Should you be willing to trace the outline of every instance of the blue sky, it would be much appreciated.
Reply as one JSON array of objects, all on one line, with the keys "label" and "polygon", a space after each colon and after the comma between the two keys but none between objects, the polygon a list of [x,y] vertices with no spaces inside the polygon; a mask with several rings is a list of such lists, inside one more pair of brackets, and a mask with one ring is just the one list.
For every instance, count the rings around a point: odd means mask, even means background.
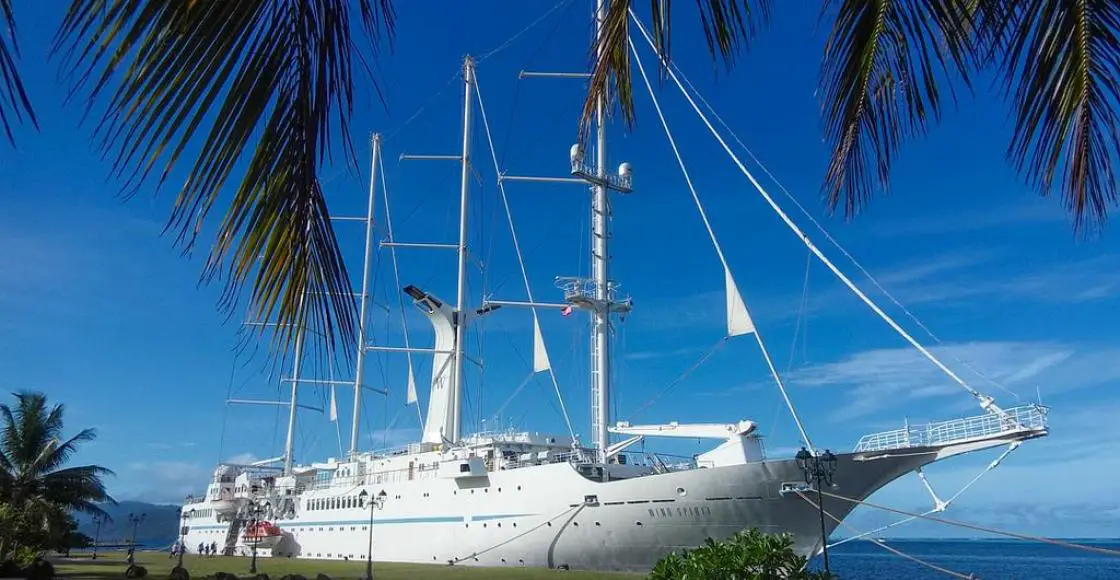
[{"label": "blue sky", "polygon": [[[1039,391],[1052,408],[1052,436],[1024,446],[957,501],[950,515],[1032,533],[1071,536],[1113,535],[1120,495],[1116,488],[1120,369],[1117,339],[1120,245],[1111,229],[1090,240],[1075,238],[1058,200],[1040,198],[1020,184],[1002,156],[1010,133],[1002,102],[983,84],[924,139],[913,141],[896,157],[891,190],[851,222],[826,215],[817,192],[827,161],[815,91],[823,34],[814,8],[801,6],[780,9],[771,28],[730,74],[710,65],[701,36],[682,26],[674,46],[680,64],[730,125],[817,220],[942,340],[934,350],[972,383],[1010,407],[1017,399],[962,367],[962,360],[1028,401]],[[122,203],[75,105],[67,105],[45,53],[61,7],[17,5],[24,55],[22,66],[40,118],[40,131],[19,130],[19,146],[0,157],[0,389],[38,389],[67,405],[68,426],[96,426],[101,437],[78,457],[116,470],[109,487],[118,498],[171,502],[202,488],[215,461],[278,456],[284,420],[267,407],[226,407],[225,398],[278,398],[277,379],[260,372],[262,357],[235,356],[238,320],[227,321],[215,308],[220,288],[197,285],[205,243],[196,256],[183,257],[160,231],[173,193],[146,191]],[[914,422],[974,414],[977,407],[815,262],[808,270],[808,301],[801,309],[807,252],[769,210],[668,84],[659,95],[745,299],[817,444],[848,450],[862,434]],[[639,122],[633,134],[612,125],[610,162],[634,164],[635,194],[614,199],[614,275],[635,298],[635,310],[617,336],[617,416],[645,422],[757,420],[774,454],[795,449],[798,439],[750,336],[734,339],[640,414],[632,413],[688,368],[723,335],[723,274],[644,91],[637,91]],[[398,241],[449,241],[454,238],[458,172],[456,165],[396,161],[400,153],[454,153],[458,149],[462,86],[452,80],[464,54],[487,55],[539,17],[553,3],[442,4],[439,11],[400,1],[397,45],[379,59],[379,78],[389,100],[387,113],[366,84],[357,93],[352,131],[365,159],[365,134],[385,132],[387,176]],[[589,11],[582,0],[560,10],[479,63],[479,79],[500,157],[509,173],[563,175],[584,89],[578,81],[517,80],[520,69],[573,71],[585,66]],[[540,376],[515,393],[530,371],[533,338],[527,312],[494,313],[480,328],[485,371],[469,373],[469,427],[481,427],[482,418],[544,431],[565,431],[549,382]],[[552,277],[587,273],[587,198],[579,188],[517,184],[508,188],[536,298],[558,300]],[[472,295],[524,299],[483,135],[478,124],[471,248],[487,268],[471,274]],[[405,406],[403,358],[372,356],[366,380],[389,387],[391,395],[366,401],[363,445],[401,444],[420,435],[414,408]],[[541,325],[577,432],[587,434],[586,319],[544,312]],[[301,413],[296,460],[336,456],[349,428],[349,392],[339,391],[340,424],[313,413]],[[454,257],[419,250],[400,253],[403,280],[452,298]],[[322,172],[332,208],[341,216],[364,211],[366,174],[337,165]],[[993,456],[978,455],[931,468],[931,482],[946,497],[973,477]],[[401,344],[390,271],[382,267],[374,298],[391,311],[378,317],[378,341]],[[929,500],[914,476],[882,490],[876,500],[903,508],[926,508]],[[343,223],[338,230],[354,277],[360,269],[361,231]],[[431,340],[423,320],[409,311],[413,343]],[[946,535],[950,529],[914,526],[898,534]],[[851,524],[865,530],[882,518],[863,512]],[[307,390],[304,401],[325,404],[326,393]],[[818,234],[817,243],[855,276]],[[421,384],[431,370],[417,359]],[[918,339],[936,343],[908,322]]]}]

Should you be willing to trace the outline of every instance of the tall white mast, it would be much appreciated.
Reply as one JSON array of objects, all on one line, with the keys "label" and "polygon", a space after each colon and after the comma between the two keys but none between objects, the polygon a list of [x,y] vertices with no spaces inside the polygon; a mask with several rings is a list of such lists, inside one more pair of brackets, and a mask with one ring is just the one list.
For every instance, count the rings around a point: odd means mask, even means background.
[{"label": "tall white mast", "polygon": [[365,220],[366,232],[362,284],[360,296],[358,338],[358,348],[355,369],[352,422],[349,453],[353,456],[357,451],[359,436],[360,418],[364,363],[366,348],[366,315],[367,309],[373,237],[373,223],[375,194],[376,190],[378,162],[380,158],[381,140],[380,134],[374,134],[372,140],[371,174],[369,190],[367,214]]},{"label": "tall white mast", "polygon": [[[297,329],[291,380],[291,393],[289,405],[289,418],[284,453],[284,474],[288,475],[292,473],[294,435],[298,402],[297,397],[304,343],[304,328],[301,324]],[[300,295],[300,310],[302,311],[303,305],[306,295]]]},{"label": "tall white mast", "polygon": [[[595,173],[599,180],[593,187],[591,261],[595,293],[595,306],[591,312],[592,318],[590,348],[592,431],[599,461],[605,462],[609,439],[610,363],[610,320],[612,292],[609,286],[609,231],[610,209],[608,197],[608,189],[604,184],[607,159],[605,117],[605,97],[601,95],[597,98],[595,114],[596,136],[596,162]],[[597,0],[596,19],[596,41],[604,34],[604,23],[606,12],[606,0]],[[601,47],[597,57],[602,58]]]},{"label": "tall white mast", "polygon": [[451,441],[456,443],[460,440],[462,431],[462,410],[463,368],[466,320],[465,307],[466,307],[467,259],[468,198],[470,182],[470,159],[472,104],[474,88],[474,59],[468,55],[464,63],[464,100],[461,163],[461,187],[459,237],[457,250],[458,256],[458,270],[455,330],[456,336],[452,363],[453,367],[451,404],[453,409],[450,433],[444,435]]}]

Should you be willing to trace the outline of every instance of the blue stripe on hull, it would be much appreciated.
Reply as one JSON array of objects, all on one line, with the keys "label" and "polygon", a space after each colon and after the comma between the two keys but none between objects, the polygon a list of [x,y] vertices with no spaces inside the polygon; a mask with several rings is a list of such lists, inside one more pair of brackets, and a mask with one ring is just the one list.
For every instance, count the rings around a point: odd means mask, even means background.
[{"label": "blue stripe on hull", "polygon": [[[468,520],[463,516],[430,516],[428,517],[384,518],[374,518],[374,525],[397,524],[442,523],[463,523]],[[275,524],[282,528],[325,526],[368,525],[369,519],[353,520],[316,521],[306,522],[286,522]],[[490,515],[479,515],[471,516],[470,521],[488,521],[505,518],[520,517],[528,517],[537,514],[492,514]],[[189,526],[193,530],[228,529],[228,525],[207,525]]]}]

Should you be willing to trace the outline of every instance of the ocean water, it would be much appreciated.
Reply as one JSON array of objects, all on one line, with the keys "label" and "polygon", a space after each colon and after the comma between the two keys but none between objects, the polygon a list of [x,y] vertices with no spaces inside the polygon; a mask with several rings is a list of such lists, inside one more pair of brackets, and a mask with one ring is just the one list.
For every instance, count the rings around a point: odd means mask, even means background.
[{"label": "ocean water", "polygon": [[[1045,544],[1016,541],[988,540],[888,540],[888,545],[906,554],[966,576],[971,573],[977,578],[988,580],[1120,580],[1120,556],[1109,556]],[[867,541],[852,541],[829,550],[831,570],[843,580],[946,580],[954,577],[903,558]],[[1076,543],[1120,551],[1120,540],[1070,540]],[[821,568],[821,560],[818,556],[810,565],[814,568]]]}]

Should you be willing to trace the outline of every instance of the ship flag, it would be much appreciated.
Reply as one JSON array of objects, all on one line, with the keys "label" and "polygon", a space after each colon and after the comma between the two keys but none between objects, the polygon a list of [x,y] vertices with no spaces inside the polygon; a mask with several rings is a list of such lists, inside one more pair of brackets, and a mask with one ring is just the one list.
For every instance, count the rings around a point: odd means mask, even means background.
[{"label": "ship flag", "polygon": [[533,372],[536,373],[548,370],[551,368],[550,360],[543,340],[543,336],[540,328],[538,320],[534,312],[533,324],[534,340]]},{"label": "ship flag", "polygon": [[755,327],[740,293],[729,269],[725,265],[726,308],[728,336],[736,336],[755,332]]},{"label": "ship flag", "polygon": [[330,422],[337,422],[338,418],[338,413],[335,393],[336,389],[335,385],[331,385],[330,414]]}]

